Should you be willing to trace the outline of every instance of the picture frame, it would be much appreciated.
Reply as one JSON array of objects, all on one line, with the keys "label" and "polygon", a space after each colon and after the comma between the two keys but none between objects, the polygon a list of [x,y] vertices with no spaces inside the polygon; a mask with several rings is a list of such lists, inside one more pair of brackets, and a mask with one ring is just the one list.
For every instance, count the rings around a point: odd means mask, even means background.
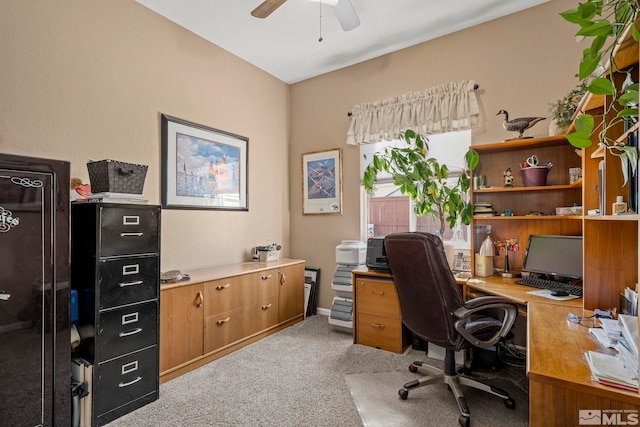
[{"label": "picture frame", "polygon": [[340,148],[306,153],[302,155],[303,203],[303,215],[342,215],[343,211],[342,204],[342,152]]},{"label": "picture frame", "polygon": [[318,290],[320,278],[320,268],[306,267],[304,273],[305,284],[310,285],[310,289],[309,294],[307,300],[305,315],[307,317],[317,314],[318,296]]},{"label": "picture frame", "polygon": [[162,208],[175,209],[210,209],[248,211],[248,138],[167,115],[161,114],[161,128]]}]

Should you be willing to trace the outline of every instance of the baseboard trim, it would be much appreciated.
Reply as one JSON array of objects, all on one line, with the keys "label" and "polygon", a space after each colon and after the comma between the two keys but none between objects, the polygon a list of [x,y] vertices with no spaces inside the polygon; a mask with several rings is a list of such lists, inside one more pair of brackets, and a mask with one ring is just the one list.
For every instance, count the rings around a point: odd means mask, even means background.
[{"label": "baseboard trim", "polygon": [[318,315],[328,316],[326,317],[330,316],[331,312],[331,310],[329,309],[321,308],[317,308],[316,310]]}]

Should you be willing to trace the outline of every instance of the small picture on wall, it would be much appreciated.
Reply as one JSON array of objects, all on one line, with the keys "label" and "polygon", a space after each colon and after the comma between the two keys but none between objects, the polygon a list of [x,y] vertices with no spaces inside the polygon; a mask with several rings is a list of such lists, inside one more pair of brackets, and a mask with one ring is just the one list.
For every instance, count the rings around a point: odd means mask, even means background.
[{"label": "small picture on wall", "polygon": [[307,153],[302,155],[303,199],[303,214],[325,214],[342,215],[342,185],[341,162],[341,149],[330,150]]}]

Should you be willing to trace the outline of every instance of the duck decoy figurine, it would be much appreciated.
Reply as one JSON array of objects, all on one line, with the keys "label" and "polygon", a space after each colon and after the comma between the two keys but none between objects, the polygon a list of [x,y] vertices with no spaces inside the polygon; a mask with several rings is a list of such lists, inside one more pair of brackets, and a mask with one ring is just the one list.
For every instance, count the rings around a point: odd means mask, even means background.
[{"label": "duck decoy figurine", "polygon": [[505,110],[500,110],[496,115],[502,114],[505,116],[503,122],[503,126],[505,130],[510,131],[515,131],[519,132],[518,139],[522,139],[524,131],[530,128],[540,121],[545,120],[545,117],[526,117],[516,118],[509,121],[509,113]]}]

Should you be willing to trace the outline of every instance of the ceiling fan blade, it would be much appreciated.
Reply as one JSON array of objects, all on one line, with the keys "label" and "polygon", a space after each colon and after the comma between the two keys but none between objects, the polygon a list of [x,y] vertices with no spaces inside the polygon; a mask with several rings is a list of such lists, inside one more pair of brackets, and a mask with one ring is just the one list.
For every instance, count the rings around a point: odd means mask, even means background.
[{"label": "ceiling fan blade", "polygon": [[333,7],[337,18],[344,31],[348,31],[354,29],[360,25],[360,21],[358,16],[350,1],[351,0],[339,0],[337,4]]},{"label": "ceiling fan blade", "polygon": [[257,7],[251,12],[251,15],[257,18],[265,18],[267,17],[284,3],[288,0],[266,0]]}]

